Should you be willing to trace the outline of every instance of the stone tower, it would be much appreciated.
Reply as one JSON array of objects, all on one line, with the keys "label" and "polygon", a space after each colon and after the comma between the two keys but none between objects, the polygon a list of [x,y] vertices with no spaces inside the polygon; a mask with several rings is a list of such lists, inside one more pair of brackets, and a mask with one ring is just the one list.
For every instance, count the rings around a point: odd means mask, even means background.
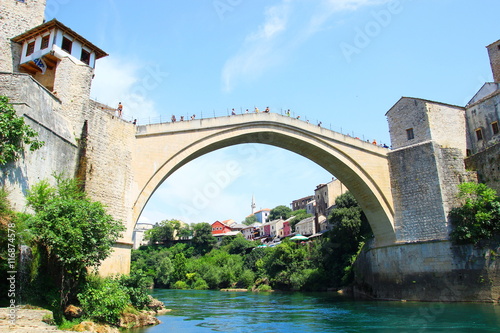
[{"label": "stone tower", "polygon": [[17,64],[20,57],[21,45],[11,41],[11,38],[21,34],[30,29],[43,23],[44,21],[44,13],[46,4],[46,0],[2,0],[0,3],[0,51],[0,71],[7,72],[17,72]]},{"label": "stone tower", "polygon": [[500,83],[500,40],[497,41],[487,46],[488,54],[489,54],[490,62],[493,74],[494,82],[499,83]]},{"label": "stone tower", "polygon": [[408,242],[441,239],[448,239],[450,227],[448,219],[448,213],[456,204],[457,184],[467,180],[464,164],[466,145],[465,109],[461,107],[421,99],[402,97],[387,113],[391,142],[393,149],[388,155],[390,164],[391,182],[395,214],[394,221],[397,241]]}]

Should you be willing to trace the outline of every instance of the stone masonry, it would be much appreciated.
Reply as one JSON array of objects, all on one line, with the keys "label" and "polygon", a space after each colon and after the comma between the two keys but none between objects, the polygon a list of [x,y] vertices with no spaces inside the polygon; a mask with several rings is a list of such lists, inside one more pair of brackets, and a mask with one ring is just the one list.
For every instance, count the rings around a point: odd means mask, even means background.
[{"label": "stone masonry", "polygon": [[[17,72],[18,59],[20,58],[21,46],[15,43],[11,42],[12,38],[34,27],[43,23],[46,0],[32,0],[28,1],[6,0],[1,0],[0,5],[0,71]],[[15,25],[10,23],[15,21]]]},{"label": "stone masonry", "polygon": [[496,82],[500,82],[500,40],[497,41],[487,46],[487,48],[490,60],[490,64],[492,69],[494,81]]},{"label": "stone masonry", "polygon": [[387,114],[391,136],[391,140],[394,150],[389,153],[389,158],[393,199],[395,207],[395,229],[398,241],[404,242],[443,239],[448,239],[450,228],[447,216],[449,210],[458,204],[456,199],[457,185],[468,178],[463,161],[466,149],[465,125],[464,108],[413,98],[402,98]]}]

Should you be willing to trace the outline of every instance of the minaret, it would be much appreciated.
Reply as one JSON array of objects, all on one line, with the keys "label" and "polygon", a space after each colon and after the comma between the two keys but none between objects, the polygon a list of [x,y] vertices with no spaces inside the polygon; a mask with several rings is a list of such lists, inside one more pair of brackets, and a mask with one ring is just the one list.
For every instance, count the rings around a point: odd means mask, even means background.
[{"label": "minaret", "polygon": [[256,207],[256,205],[254,200],[254,196],[252,194],[252,204],[251,202],[252,216],[254,213],[254,211]]}]

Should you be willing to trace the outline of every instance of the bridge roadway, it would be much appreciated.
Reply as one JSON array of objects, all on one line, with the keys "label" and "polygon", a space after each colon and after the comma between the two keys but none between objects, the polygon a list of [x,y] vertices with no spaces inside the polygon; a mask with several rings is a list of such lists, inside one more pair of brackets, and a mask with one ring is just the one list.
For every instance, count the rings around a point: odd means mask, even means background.
[{"label": "bridge roadway", "polygon": [[[138,126],[132,154],[133,192],[133,218],[127,227],[130,235],[142,211],[150,198],[161,183],[182,166],[200,156],[225,147],[247,143],[256,143],[272,145],[294,152],[311,160],[335,176],[346,186],[359,202],[369,221],[375,236],[376,243],[380,245],[391,244],[395,242],[394,224],[393,219],[394,215],[387,155],[388,149],[290,117],[272,113],[251,113],[238,115]],[[202,207],[191,207],[196,210]]]}]

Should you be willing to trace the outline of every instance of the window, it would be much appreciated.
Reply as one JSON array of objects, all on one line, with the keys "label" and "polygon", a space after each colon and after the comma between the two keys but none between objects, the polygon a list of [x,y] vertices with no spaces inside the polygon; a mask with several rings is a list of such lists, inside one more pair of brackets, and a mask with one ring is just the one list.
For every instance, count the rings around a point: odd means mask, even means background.
[{"label": "window", "polygon": [[80,60],[86,64],[89,65],[90,63],[90,52],[86,51],[87,50],[82,49]]},{"label": "window", "polygon": [[496,122],[491,123],[492,131],[493,131],[493,135],[495,135],[499,133],[499,130],[498,121],[494,121]]},{"label": "window", "polygon": [[476,129],[475,131],[477,139],[477,141],[479,141],[483,139],[482,129],[478,128],[480,129]]},{"label": "window", "polygon": [[35,46],[35,42],[34,41],[29,43],[28,43],[26,52],[26,56],[28,56],[34,53]]},{"label": "window", "polygon": [[49,45],[50,35],[47,35],[43,37],[42,36],[41,49],[44,49],[48,47]]},{"label": "window", "polygon": [[63,37],[62,48],[65,51],[71,54],[72,46],[72,41],[65,37]]},{"label": "window", "polygon": [[414,135],[413,128],[408,129],[406,130],[407,138],[408,140],[412,140],[414,139]]}]

